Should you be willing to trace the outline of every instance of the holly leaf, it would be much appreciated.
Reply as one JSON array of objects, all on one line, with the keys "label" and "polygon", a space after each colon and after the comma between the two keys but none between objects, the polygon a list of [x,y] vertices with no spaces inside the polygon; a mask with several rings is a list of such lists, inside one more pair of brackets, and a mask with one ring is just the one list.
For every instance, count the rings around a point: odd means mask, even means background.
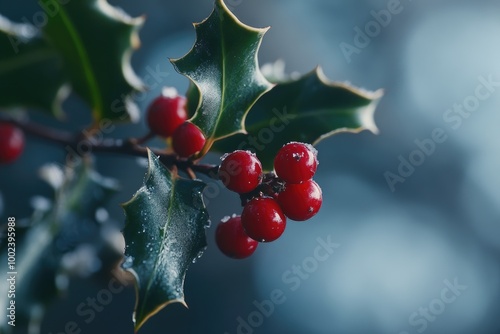
[{"label": "holly leaf", "polygon": [[178,302],[185,305],[183,288],[185,275],[190,264],[200,257],[206,246],[205,228],[209,226],[209,217],[202,199],[202,191],[205,186],[203,182],[184,179],[179,178],[175,172],[171,172],[162,165],[156,156],[149,151],[149,168],[143,185],[136,193],[131,200],[123,205],[126,216],[126,222],[124,233],[126,245],[125,254],[125,260],[122,267],[134,275],[136,282],[136,302],[134,314],[135,330],[137,331],[148,319],[170,303]]},{"label": "holly leaf", "polygon": [[245,131],[244,120],[248,111],[258,98],[272,87],[262,74],[258,65],[257,54],[263,36],[267,30],[254,28],[243,24],[230,12],[222,0],[216,0],[214,9],[210,16],[202,22],[194,25],[196,32],[196,42],[188,54],[181,58],[171,61],[177,71],[192,80],[193,84],[198,88],[200,97],[195,113],[191,120],[196,125],[204,132],[207,142],[200,155],[205,154],[215,140],[230,136],[236,133]]},{"label": "holly leaf", "polygon": [[341,132],[359,132],[363,130],[368,130],[374,133],[378,132],[373,117],[378,102],[382,95],[382,91],[370,92],[354,88],[346,84],[335,83],[331,82],[325,77],[320,68],[318,68],[296,80],[280,83],[258,100],[249,113],[245,125],[248,134],[241,134],[216,142],[214,149],[220,152],[230,152],[236,149],[247,149],[255,152],[266,170],[272,170],[274,157],[280,148],[285,144],[291,141],[297,141],[315,144],[328,137]]},{"label": "holly leaf", "polygon": [[186,95],[187,100],[186,104],[186,108],[189,116],[192,117],[196,112],[196,110],[198,106],[200,98],[200,93],[196,85],[191,81],[190,81]]},{"label": "holly leaf", "polygon": [[89,0],[67,1],[63,5],[51,0],[39,0],[47,8],[51,8],[52,14],[48,16],[48,22],[43,29],[45,34],[64,58],[65,66],[70,78],[73,89],[91,106],[93,118],[97,121],[104,119],[117,121],[138,120],[139,113],[131,97],[132,91],[142,89],[143,85],[132,69],[130,62],[132,50],[139,46],[138,29],[143,24],[143,18],[131,18],[122,11],[108,4],[107,0]]},{"label": "holly leaf", "polygon": [[8,108],[15,107],[34,107],[58,117],[62,116],[61,102],[67,97],[68,88],[65,84],[66,81],[62,66],[62,60],[57,51],[42,38],[33,26],[26,24],[16,24],[1,16],[0,17],[0,92],[0,107]]},{"label": "holly leaf", "polygon": [[[15,242],[6,238],[1,244],[0,259],[5,265],[0,268],[2,277],[7,277],[7,272],[17,272],[16,279],[15,303],[16,307],[15,317],[17,329],[24,330],[29,326],[34,329],[41,321],[45,307],[57,297],[58,293],[66,289],[65,281],[68,276],[76,273],[64,265],[63,259],[65,255],[77,249],[79,245],[86,244],[97,246],[99,242],[101,224],[95,221],[96,210],[103,205],[118,190],[116,181],[101,176],[94,171],[90,163],[86,162],[71,169],[67,169],[65,174],[55,166],[47,170],[45,175],[51,174],[52,185],[58,184],[54,204],[50,205],[48,199],[43,200],[39,198],[34,202],[42,203],[36,206],[34,213],[25,226],[21,226],[23,220],[16,220],[16,225],[13,234],[1,233],[5,237],[13,237]],[[5,310],[10,302],[7,291],[8,284],[0,284],[0,307]],[[14,267],[7,267],[8,247],[15,246],[16,258]],[[5,316],[0,318],[0,332],[9,332],[13,327],[7,324],[11,319]],[[8,245],[10,241],[15,245]],[[4,232],[13,232],[8,230]]]}]

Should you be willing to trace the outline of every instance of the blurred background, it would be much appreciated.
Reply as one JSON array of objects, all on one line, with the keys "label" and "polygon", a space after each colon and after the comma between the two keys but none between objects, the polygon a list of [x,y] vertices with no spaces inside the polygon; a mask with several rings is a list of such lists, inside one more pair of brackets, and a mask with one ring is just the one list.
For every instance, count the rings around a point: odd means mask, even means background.
[{"label": "blurred background", "polygon": [[[226,0],[227,5],[244,23],[258,27],[271,26],[259,53],[261,64],[284,60],[287,72],[305,73],[320,64],[328,78],[372,90],[382,88],[386,91],[374,117],[381,133],[339,134],[318,144],[320,165],[316,179],[323,189],[324,203],[319,214],[306,223],[290,222],[283,237],[273,243],[260,245],[253,257],[242,261],[227,259],[214,244],[214,226],[225,215],[241,212],[237,196],[224,190],[207,204],[214,225],[207,232],[209,246],[203,257],[189,269],[185,285],[187,309],[178,304],[169,306],[145,324],[140,333],[286,333],[290,334],[365,333],[377,334],[448,333],[500,334],[500,150],[500,2],[492,0],[452,0],[430,1],[363,0],[353,1],[327,0]],[[136,99],[143,111],[164,85],[177,87],[183,93],[188,81],[174,71],[167,58],[183,56],[192,46],[195,36],[191,22],[198,22],[208,16],[213,6],[212,0],[159,1],[109,0],[133,16],[146,15],[146,21],[140,33],[142,47],[133,56],[133,67],[142,79],[155,70],[167,74]],[[132,333],[133,287],[120,291],[88,324],[76,312],[78,305],[107,286],[108,280],[98,275],[71,282],[68,293],[49,307],[41,333],[64,333],[67,321],[75,321],[83,333]],[[26,152],[16,165],[0,167],[0,218],[5,222],[7,216],[26,217],[31,214],[34,195],[51,196],[52,191],[37,175],[37,169],[46,161],[64,162],[64,152],[38,140],[28,140]],[[118,179],[122,190],[107,207],[110,218],[119,229],[124,225],[124,215],[118,204],[129,199],[140,186],[146,169],[131,157],[97,157],[98,172]],[[68,115],[66,124],[56,123],[33,111],[33,120],[58,127],[78,129],[79,123],[88,121],[87,108],[78,98],[70,98],[64,107]],[[35,1],[1,2],[0,13],[14,21],[26,21],[41,9]],[[119,127],[112,135],[118,137],[136,136],[147,131],[144,123]],[[317,247],[323,247],[322,259],[315,258]],[[434,131],[442,132],[439,142],[432,138]],[[206,158],[216,163],[218,155]],[[419,147],[427,143],[427,154]]]}]

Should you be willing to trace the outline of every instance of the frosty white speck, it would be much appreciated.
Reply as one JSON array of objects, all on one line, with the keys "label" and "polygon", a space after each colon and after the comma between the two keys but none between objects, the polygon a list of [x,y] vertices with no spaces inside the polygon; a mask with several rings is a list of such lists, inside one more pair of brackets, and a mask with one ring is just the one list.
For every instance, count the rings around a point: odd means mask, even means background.
[{"label": "frosty white speck", "polygon": [[148,163],[149,164],[147,159],[142,157],[140,157],[136,159],[136,163],[141,167],[146,168],[148,167]]},{"label": "frosty white speck", "polygon": [[65,272],[74,275],[81,277],[86,277],[92,273],[96,272],[101,266],[101,262],[97,256],[95,249],[91,245],[83,244],[79,246],[73,251],[65,254],[64,255],[61,260],[61,265]]},{"label": "frosty white speck", "polygon": [[48,199],[44,197],[40,196],[34,196],[33,198],[32,196],[30,203],[34,210],[37,211],[47,212],[52,206],[52,202]]},{"label": "frosty white speck", "polygon": [[192,263],[196,263],[197,260],[202,257],[203,254],[206,248],[206,247],[204,248],[200,251],[199,251],[197,255],[192,261]]},{"label": "frosty white speck", "polygon": [[57,189],[61,187],[64,181],[64,173],[62,169],[58,166],[52,163],[42,166],[39,170],[39,174],[41,178],[47,182],[51,186],[55,189]]},{"label": "frosty white speck", "polygon": [[134,258],[131,256],[127,256],[124,258],[124,262],[122,264],[122,268],[127,269],[131,268],[133,264]]},{"label": "frosty white speck", "polygon": [[308,149],[312,152],[314,156],[317,156],[318,152],[316,148],[312,145],[307,143],[304,143]]},{"label": "frosty white speck", "polygon": [[162,90],[162,94],[164,97],[171,98],[175,98],[178,94],[178,92],[176,88],[172,87],[164,87]]},{"label": "frosty white speck", "polygon": [[96,222],[102,223],[106,222],[109,218],[109,214],[107,210],[104,208],[101,207],[97,209],[95,213],[95,219],[98,221]]},{"label": "frosty white speck", "polygon": [[221,221],[223,223],[225,223],[231,219],[231,217],[230,216],[226,216],[222,218]]}]

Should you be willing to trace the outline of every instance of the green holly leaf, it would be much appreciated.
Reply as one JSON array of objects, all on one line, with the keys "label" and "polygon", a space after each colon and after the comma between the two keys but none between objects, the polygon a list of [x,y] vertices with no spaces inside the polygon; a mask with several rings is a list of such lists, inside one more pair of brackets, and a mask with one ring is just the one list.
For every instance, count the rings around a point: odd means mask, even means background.
[{"label": "green holly leaf", "polygon": [[16,24],[1,16],[0,17],[0,92],[0,107],[8,108],[15,107],[33,107],[52,114],[57,117],[62,117],[61,104],[69,91],[66,85],[62,65],[62,60],[55,49],[41,37],[33,26],[26,24]]},{"label": "green holly leaf", "polygon": [[196,110],[198,106],[200,98],[200,93],[196,85],[191,81],[190,81],[186,95],[187,100],[186,107],[189,117],[192,117],[196,112]]},{"label": "green holly leaf", "polygon": [[[96,247],[99,243],[101,225],[95,221],[96,210],[104,205],[118,190],[116,181],[101,176],[94,171],[91,164],[87,161],[71,169],[67,169],[65,174],[56,166],[46,167],[44,174],[57,189],[53,206],[46,200],[37,199],[44,205],[38,205],[28,224],[22,227],[23,220],[17,219],[14,233],[16,257],[15,267],[11,268],[7,267],[8,246],[9,238],[1,242],[0,259],[5,265],[0,268],[1,277],[6,277],[8,272],[17,272],[16,281],[15,303],[16,307],[16,328],[22,331],[29,327],[39,326],[45,307],[57,297],[58,293],[65,289],[65,285],[60,285],[66,279],[60,279],[75,273],[63,265],[63,256],[73,251],[81,244],[91,244]],[[10,302],[7,291],[7,284],[0,284],[0,307],[5,310]],[[5,316],[0,318],[0,332],[7,333],[14,328],[7,323],[12,320]]]},{"label": "green holly leaf", "polygon": [[202,199],[202,191],[205,186],[203,182],[184,179],[179,178],[175,172],[171,172],[162,165],[156,156],[149,151],[149,168],[143,185],[129,202],[123,204],[126,216],[126,224],[124,231],[126,245],[125,260],[122,266],[133,274],[136,280],[136,303],[134,315],[135,328],[136,332],[148,319],[170,303],[178,302],[185,305],[183,288],[185,275],[190,264],[200,257],[206,246],[205,228],[209,226],[209,217]]},{"label": "green holly leaf", "polygon": [[130,62],[132,50],[139,46],[138,29],[143,24],[143,18],[131,18],[122,11],[108,4],[106,0],[88,0],[68,1],[64,4],[58,4],[52,0],[39,0],[48,8],[52,8],[53,14],[48,16],[48,22],[43,29],[45,34],[62,55],[65,63],[65,68],[69,75],[73,89],[91,106],[93,118],[97,121],[104,119],[117,121],[138,120],[139,113],[131,97],[132,91],[142,89],[143,85],[132,69]]},{"label": "green holly leaf", "polygon": [[195,24],[196,36],[196,41],[190,52],[180,59],[171,60],[177,71],[191,79],[199,90],[200,98],[194,115],[191,121],[203,131],[208,141],[200,155],[206,153],[214,141],[236,133],[245,131],[244,120],[248,111],[258,98],[271,88],[271,84],[266,80],[260,71],[257,59],[257,54],[263,36],[267,29],[257,29],[243,24],[230,12],[222,0],[216,0],[214,10],[208,18],[199,24]]},{"label": "green holly leaf", "polygon": [[374,133],[378,132],[373,117],[377,104],[382,95],[382,91],[370,92],[357,89],[346,84],[334,83],[327,80],[319,68],[297,80],[279,83],[270,91],[258,100],[249,113],[245,125],[248,134],[241,134],[216,142],[214,149],[223,152],[230,152],[236,149],[247,149],[256,152],[265,169],[272,170],[274,157],[280,148],[285,144],[291,141],[297,141],[315,144],[332,135],[342,132],[359,132],[363,130],[369,130]]}]

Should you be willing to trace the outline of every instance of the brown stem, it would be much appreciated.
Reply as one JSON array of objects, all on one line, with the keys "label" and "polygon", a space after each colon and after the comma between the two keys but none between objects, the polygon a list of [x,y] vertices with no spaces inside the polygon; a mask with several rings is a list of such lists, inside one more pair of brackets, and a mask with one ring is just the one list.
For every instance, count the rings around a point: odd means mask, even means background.
[{"label": "brown stem", "polygon": [[[141,157],[147,157],[147,148],[140,145],[155,136],[150,132],[144,137],[136,139],[132,138],[127,140],[108,138],[95,142],[90,139],[86,140],[85,135],[75,136],[70,133],[40,125],[32,122],[0,116],[0,121],[13,124],[27,133],[57,144],[67,147],[76,148],[81,140],[85,140],[86,148],[86,152],[105,153],[113,153]],[[155,155],[159,156],[161,162],[171,169],[175,167],[185,172],[190,178],[196,178],[195,172],[199,172],[217,180],[218,178],[218,166],[207,164],[197,164],[191,160],[187,159],[180,159],[176,154],[166,154],[164,150],[156,149],[150,149]]]},{"label": "brown stem", "polygon": [[244,206],[247,202],[256,197],[260,197],[264,196],[273,197],[273,198],[279,193],[285,189],[285,183],[273,173],[270,172],[263,175],[262,181],[257,188],[252,191],[248,193],[240,194],[241,205]]},{"label": "brown stem", "polygon": [[5,118],[1,117],[0,121],[5,122],[13,124],[20,128],[25,132],[40,137],[59,144],[67,144],[73,140],[74,138],[72,134],[58,130],[56,130],[34,123],[16,119],[10,118]]}]

